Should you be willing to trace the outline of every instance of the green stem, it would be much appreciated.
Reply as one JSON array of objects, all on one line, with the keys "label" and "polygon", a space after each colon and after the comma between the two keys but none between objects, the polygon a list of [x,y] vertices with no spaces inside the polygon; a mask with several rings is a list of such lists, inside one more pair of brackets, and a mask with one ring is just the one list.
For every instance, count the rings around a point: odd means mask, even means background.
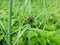
[{"label": "green stem", "polygon": [[[28,17],[32,16],[31,15],[31,2],[32,1],[28,0],[28,9],[29,9],[28,13]],[[30,45],[30,26],[29,24],[28,31],[28,45]]]},{"label": "green stem", "polygon": [[11,21],[12,9],[12,0],[9,0],[9,11],[8,22],[8,45],[11,45],[11,37],[10,33],[11,29]]},{"label": "green stem", "polygon": [[28,45],[30,45],[30,26],[29,24],[28,31]]},{"label": "green stem", "polygon": [[[31,2],[32,1],[28,0],[28,17],[32,16],[31,15]],[[30,24],[27,26],[29,26],[28,29],[28,45],[30,45]]]}]

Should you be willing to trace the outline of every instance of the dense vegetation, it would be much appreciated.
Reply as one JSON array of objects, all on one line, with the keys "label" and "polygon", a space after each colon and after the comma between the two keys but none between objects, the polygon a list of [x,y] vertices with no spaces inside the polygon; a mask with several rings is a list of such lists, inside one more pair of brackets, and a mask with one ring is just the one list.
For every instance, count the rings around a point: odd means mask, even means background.
[{"label": "dense vegetation", "polygon": [[[11,27],[11,31],[10,29],[11,33],[11,45],[15,44],[16,42],[16,45],[28,45],[28,35],[29,37],[28,33],[29,34],[28,31],[29,29],[30,31],[30,45],[60,45],[60,0],[29,0],[31,1],[27,0],[13,0],[12,12]],[[0,0],[0,45],[8,45],[9,44],[8,41],[8,26],[9,28],[8,24],[8,20],[9,16],[8,17],[9,13],[9,0]]]}]

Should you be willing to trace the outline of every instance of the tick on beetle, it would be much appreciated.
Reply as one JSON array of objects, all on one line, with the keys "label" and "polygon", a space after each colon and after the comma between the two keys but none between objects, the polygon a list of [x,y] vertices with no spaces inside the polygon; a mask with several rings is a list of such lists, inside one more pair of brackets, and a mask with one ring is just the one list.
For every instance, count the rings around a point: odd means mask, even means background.
[{"label": "tick on beetle", "polygon": [[30,18],[29,16],[28,21],[29,24],[33,22],[34,19],[31,17]]}]

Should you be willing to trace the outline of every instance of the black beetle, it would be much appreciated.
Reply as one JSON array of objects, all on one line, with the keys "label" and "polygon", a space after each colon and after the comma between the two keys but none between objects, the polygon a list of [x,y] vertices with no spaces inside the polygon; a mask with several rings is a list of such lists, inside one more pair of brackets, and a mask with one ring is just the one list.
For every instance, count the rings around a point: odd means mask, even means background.
[{"label": "black beetle", "polygon": [[28,22],[29,24],[33,22],[34,20],[34,18],[33,17],[29,17],[28,20]]}]

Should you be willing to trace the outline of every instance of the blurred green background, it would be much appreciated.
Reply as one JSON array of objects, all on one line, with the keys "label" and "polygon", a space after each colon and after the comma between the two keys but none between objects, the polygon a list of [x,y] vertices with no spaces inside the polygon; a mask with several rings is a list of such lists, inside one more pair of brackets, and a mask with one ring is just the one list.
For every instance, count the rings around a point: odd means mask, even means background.
[{"label": "blurred green background", "polygon": [[[11,45],[13,45],[16,41],[16,45],[28,45],[28,35],[29,37],[28,33],[28,29],[32,30],[30,32],[30,45],[60,45],[60,0],[12,0],[13,4],[12,2],[12,12],[11,27],[11,31],[10,29],[11,33]],[[8,24],[8,20],[9,16],[8,17],[9,13],[9,0],[0,0],[0,45],[9,45],[7,44],[8,42],[7,36],[8,38],[7,34],[8,36],[8,26],[9,28]],[[33,22],[29,24],[28,22],[28,18],[33,18]],[[19,39],[19,40],[16,39],[20,38]],[[20,29],[20,34],[19,32]],[[20,35],[21,34],[23,35]],[[20,36],[22,37],[19,37]]]}]

